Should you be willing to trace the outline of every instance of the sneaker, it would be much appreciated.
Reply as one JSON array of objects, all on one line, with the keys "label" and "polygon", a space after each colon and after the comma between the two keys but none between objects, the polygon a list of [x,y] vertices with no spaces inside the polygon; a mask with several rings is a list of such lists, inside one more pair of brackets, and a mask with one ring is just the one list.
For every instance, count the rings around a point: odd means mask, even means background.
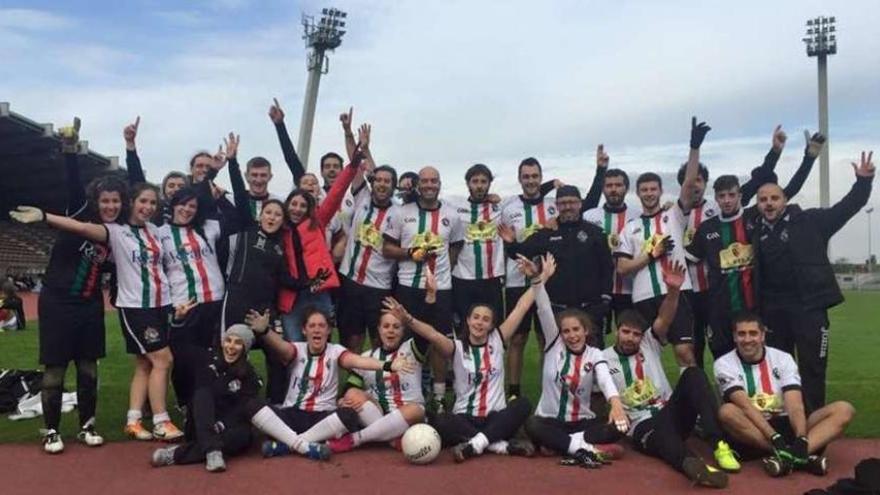
[{"label": "sneaker", "polygon": [[96,433],[94,426],[90,425],[81,430],[77,436],[78,440],[88,446],[93,447],[99,446],[103,445],[104,441],[103,437]]},{"label": "sneaker", "polygon": [[183,432],[176,427],[171,421],[164,421],[157,424],[155,424],[152,433],[153,437],[159,440],[170,442],[176,441],[184,436]]},{"label": "sneaker", "polygon": [[587,469],[597,469],[603,466],[603,462],[599,454],[585,449],[579,449],[572,455],[564,457],[559,463],[566,466],[575,466]]},{"label": "sneaker", "polygon": [[707,465],[701,459],[694,457],[687,457],[683,463],[682,468],[687,478],[697,485],[716,488],[725,488],[728,484],[728,478],[726,473],[722,471]]},{"label": "sneaker", "polygon": [[453,447],[453,454],[455,462],[460,463],[464,461],[477,455],[472,445],[468,442],[463,442]]},{"label": "sneaker", "polygon": [[324,461],[328,460],[331,456],[331,448],[323,443],[309,443],[307,451],[305,454],[306,457],[313,460]]},{"label": "sneaker", "polygon": [[160,467],[169,466],[175,464],[174,453],[178,446],[171,446],[169,447],[159,448],[154,451],[151,458],[151,465],[154,467]]},{"label": "sneaker", "polygon": [[64,445],[60,435],[55,429],[49,429],[44,432],[43,441],[43,449],[46,453],[53,454],[57,454],[63,452],[64,448]]},{"label": "sneaker", "polygon": [[284,456],[289,455],[291,452],[288,446],[282,442],[278,442],[273,440],[267,440],[263,442],[261,450],[263,457],[267,458],[271,457]]},{"label": "sneaker", "polygon": [[206,457],[206,462],[205,467],[207,471],[212,472],[224,472],[226,469],[226,465],[221,451],[217,450],[207,452]]},{"label": "sneaker", "polygon": [[616,443],[609,443],[607,444],[594,444],[595,451],[605,460],[618,460],[623,458],[625,450],[622,446]]},{"label": "sneaker", "polygon": [[723,441],[719,441],[714,452],[714,457],[719,467],[725,471],[735,473],[740,471],[741,466],[736,457],[736,453],[730,448],[729,444]]},{"label": "sneaker", "polygon": [[792,467],[790,463],[774,456],[770,456],[762,459],[762,467],[767,474],[772,477],[781,477],[787,475],[792,471]]},{"label": "sneaker", "polygon": [[827,458],[823,455],[809,455],[807,462],[803,467],[803,470],[817,476],[825,476],[828,472],[828,463]]},{"label": "sneaker", "polygon": [[134,423],[130,423],[125,426],[124,431],[125,434],[132,439],[145,441],[153,439],[153,434],[149,432],[146,428],[144,428],[140,420],[138,420]]},{"label": "sneaker", "polygon": [[351,451],[355,448],[354,438],[352,434],[348,433],[339,438],[327,440],[326,445],[333,454]]},{"label": "sneaker", "polygon": [[527,457],[533,457],[535,454],[535,447],[531,441],[523,439],[512,439],[508,441],[507,450],[508,455]]}]

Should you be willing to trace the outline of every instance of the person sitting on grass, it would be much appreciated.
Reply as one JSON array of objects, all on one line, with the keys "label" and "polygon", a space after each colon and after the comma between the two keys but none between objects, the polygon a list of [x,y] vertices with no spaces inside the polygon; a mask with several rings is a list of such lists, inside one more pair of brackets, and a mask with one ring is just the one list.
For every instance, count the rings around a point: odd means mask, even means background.
[{"label": "person sitting on grass", "polygon": [[[187,405],[185,441],[181,444],[155,450],[152,455],[152,465],[156,467],[204,462],[208,472],[221,472],[226,470],[225,456],[234,456],[245,452],[252,442],[251,425],[287,446],[288,450],[300,453],[311,459],[325,460],[330,456],[326,446],[304,441],[280,419],[258,394],[262,383],[247,358],[247,354],[255,340],[254,331],[263,332],[269,326],[269,312],[249,319],[249,325],[235,323],[224,332],[219,350],[205,349],[195,346],[184,348],[190,355],[184,356],[195,368],[195,389]],[[197,304],[192,301],[175,307],[175,319],[182,320]]]},{"label": "person sitting on grass", "polygon": [[22,300],[17,294],[15,284],[10,280],[6,280],[0,288],[0,331],[11,330],[25,330],[26,322]]},{"label": "person sitting on grass", "polygon": [[735,317],[733,323],[733,338],[736,348],[718,359],[713,366],[718,388],[727,402],[719,409],[719,419],[722,427],[730,437],[732,446],[742,459],[753,459],[764,456],[762,462],[765,471],[772,477],[785,476],[795,469],[807,471],[816,475],[826,475],[827,461],[823,451],[831,441],[841,436],[854,416],[856,410],[850,403],[843,401],[834,402],[806,415],[797,364],[792,355],[775,348],[765,345],[766,328],[760,318],[753,313],[743,312]]},{"label": "person sitting on grass", "polygon": [[[722,432],[717,422],[718,404],[704,372],[696,366],[689,366],[682,372],[674,390],[669,384],[662,365],[660,355],[669,329],[675,317],[682,284],[688,275],[684,263],[663,263],[663,280],[668,288],[655,319],[649,324],[635,311],[627,310],[620,313],[615,345],[603,351],[628,416],[630,425],[628,434],[638,450],[650,456],[659,458],[697,484],[710,487],[725,488],[729,479],[724,471],[737,472],[740,467],[729,445],[722,440]],[[708,465],[686,446],[685,441],[695,427],[698,417],[705,437],[714,449],[715,460],[723,471]]]}]

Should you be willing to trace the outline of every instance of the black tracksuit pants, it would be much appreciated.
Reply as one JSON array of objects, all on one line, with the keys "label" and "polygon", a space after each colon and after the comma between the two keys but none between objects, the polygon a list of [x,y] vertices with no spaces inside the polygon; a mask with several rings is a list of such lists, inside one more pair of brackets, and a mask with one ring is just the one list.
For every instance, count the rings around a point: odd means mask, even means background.
[{"label": "black tracksuit pants", "polygon": [[823,309],[809,310],[793,307],[791,308],[769,308],[763,311],[764,322],[769,330],[767,334],[767,345],[796,356],[802,383],[802,390],[808,414],[824,406],[826,393],[826,378],[829,344],[829,323],[827,311]]},{"label": "black tracksuit pants", "polygon": [[520,397],[508,403],[506,409],[491,412],[485,417],[475,417],[470,415],[446,413],[438,415],[434,420],[433,424],[440,435],[444,447],[453,446],[469,440],[479,433],[483,433],[488,438],[489,444],[512,437],[527,419],[532,406],[526,397]]}]

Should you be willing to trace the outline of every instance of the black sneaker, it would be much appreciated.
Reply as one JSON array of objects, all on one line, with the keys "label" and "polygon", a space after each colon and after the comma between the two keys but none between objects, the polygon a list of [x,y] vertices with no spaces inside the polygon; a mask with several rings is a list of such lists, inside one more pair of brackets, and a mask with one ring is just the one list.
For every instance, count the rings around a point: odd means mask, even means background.
[{"label": "black sneaker", "polygon": [[468,442],[464,442],[457,445],[453,448],[453,454],[455,462],[460,463],[464,461],[477,455],[472,445]]},{"label": "black sneaker", "polygon": [[597,469],[602,467],[603,462],[598,454],[584,449],[578,449],[573,455],[563,458],[560,464],[568,466],[576,466],[588,469]]},{"label": "black sneaker", "polygon": [[765,472],[771,477],[782,477],[787,475],[792,472],[792,467],[790,463],[775,456],[770,456],[762,459],[762,466]]},{"label": "black sneaker", "polygon": [[512,439],[508,441],[507,452],[509,455],[526,457],[533,457],[535,454],[535,448],[532,442],[526,439]]},{"label": "black sneaker", "polygon": [[683,463],[682,468],[687,478],[697,485],[715,488],[725,488],[728,484],[728,477],[726,473],[720,470],[707,465],[703,460],[695,457],[686,457]]},{"label": "black sneaker", "polygon": [[828,464],[827,457],[820,455],[809,455],[807,463],[801,468],[805,471],[817,476],[825,476],[828,472]]}]

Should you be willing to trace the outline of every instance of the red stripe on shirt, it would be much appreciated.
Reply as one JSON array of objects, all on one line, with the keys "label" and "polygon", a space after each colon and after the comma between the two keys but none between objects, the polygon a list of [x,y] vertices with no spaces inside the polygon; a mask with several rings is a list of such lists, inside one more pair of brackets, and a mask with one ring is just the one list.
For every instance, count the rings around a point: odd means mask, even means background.
[{"label": "red stripe on shirt", "polygon": [[761,385],[762,389],[765,394],[773,394],[772,385],[770,381],[770,372],[765,349],[765,356],[759,365],[761,374]]},{"label": "red stripe on shirt", "polygon": [[[323,383],[324,369],[324,361],[326,353],[326,349],[320,356],[317,364],[317,368],[314,380],[313,391],[307,399],[304,404],[303,410],[308,411],[313,411],[317,397],[321,389]],[[303,379],[309,380],[311,378],[307,376]]]},{"label": "red stripe on shirt", "polygon": [[580,406],[577,392],[580,382],[580,373],[583,354],[576,356],[574,366],[570,380],[570,392],[572,396],[572,406],[571,421],[579,421],[579,410]]}]

